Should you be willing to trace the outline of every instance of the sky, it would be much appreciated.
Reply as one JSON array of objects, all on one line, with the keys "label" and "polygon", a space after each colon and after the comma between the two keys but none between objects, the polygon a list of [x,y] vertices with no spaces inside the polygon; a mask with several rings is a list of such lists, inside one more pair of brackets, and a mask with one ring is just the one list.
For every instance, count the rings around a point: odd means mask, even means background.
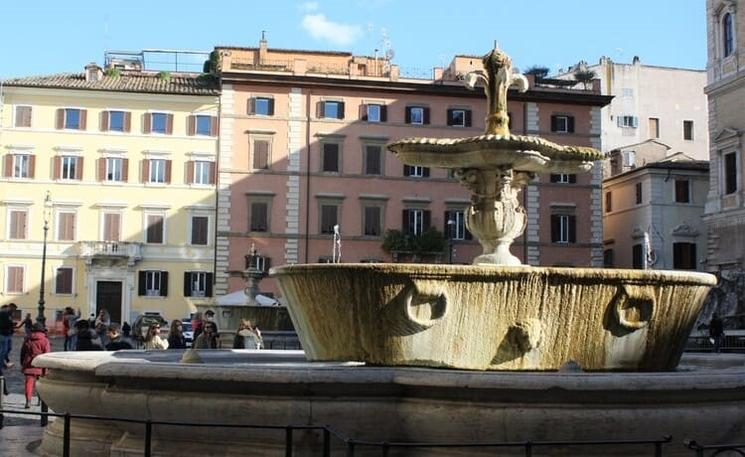
[{"label": "sky", "polygon": [[119,1],[93,0],[0,0],[0,78],[81,71],[88,62],[95,61],[102,65],[105,50],[181,49],[210,51],[216,45],[256,47],[264,30],[270,48],[348,51],[363,55],[381,55],[388,50],[405,75],[431,75],[432,66],[446,66],[455,54],[482,55],[490,50],[495,42],[512,57],[515,66],[523,70],[536,65],[548,67],[552,72],[584,60],[592,64],[605,55],[617,62],[629,62],[637,55],[643,64],[704,69],[706,64],[705,0],[481,0],[459,1],[423,0],[341,0],[289,1],[224,0],[208,2],[201,0]]}]

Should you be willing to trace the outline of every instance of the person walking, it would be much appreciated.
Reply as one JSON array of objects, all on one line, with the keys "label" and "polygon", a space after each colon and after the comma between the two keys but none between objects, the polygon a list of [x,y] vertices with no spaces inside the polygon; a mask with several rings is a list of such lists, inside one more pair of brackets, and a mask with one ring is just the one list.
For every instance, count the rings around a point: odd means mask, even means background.
[{"label": "person walking", "polygon": [[31,401],[35,388],[36,380],[45,374],[45,369],[34,367],[32,362],[37,356],[51,351],[51,346],[49,341],[41,324],[33,323],[31,329],[29,336],[25,339],[21,349],[21,358],[22,372],[25,377],[25,397],[26,399],[25,408],[29,410]]},{"label": "person walking", "polygon": [[113,351],[122,350],[133,349],[133,345],[129,341],[125,340],[122,336],[120,327],[118,323],[112,323],[107,326],[107,331],[106,331],[108,343],[104,346],[107,351]]},{"label": "person walking", "polygon": [[24,326],[25,337],[29,337],[31,333],[34,322],[32,318],[31,313],[27,313],[26,317],[25,318],[22,322],[23,328]]},{"label": "person walking", "polygon": [[252,325],[251,321],[242,319],[232,345],[234,349],[261,349],[263,342],[260,330],[256,327]]},{"label": "person walking", "polygon": [[206,322],[203,331],[195,341],[194,344],[194,349],[215,349],[219,347],[219,340],[216,335],[216,325],[212,322]]},{"label": "person walking", "polygon": [[175,318],[171,323],[168,336],[168,349],[186,349],[186,341],[183,332],[183,325],[181,321]]},{"label": "person walking", "polygon": [[66,331],[65,336],[65,344],[64,351],[74,351],[77,345],[77,323],[79,320],[81,313],[79,308],[75,312],[72,307],[66,307],[63,316],[63,327]]},{"label": "person walking", "polygon": [[82,319],[76,323],[77,333],[75,351],[102,351],[103,347],[97,334],[90,326],[90,321]]},{"label": "person walking", "polygon": [[0,307],[0,365],[2,365],[6,368],[11,368],[15,365],[10,360],[10,353],[12,349],[12,337],[15,329],[21,325],[16,325],[13,319],[13,313],[17,310],[17,306],[14,302]]},{"label": "person walking", "polygon": [[163,350],[168,349],[169,345],[168,341],[160,336],[160,332],[161,328],[159,323],[152,323],[149,328],[146,335],[144,341],[144,350]]},{"label": "person walking", "polygon": [[712,350],[715,354],[720,352],[724,337],[724,333],[723,322],[717,313],[714,313],[711,320],[709,324],[709,334],[711,342],[713,346]]},{"label": "person walking", "polygon": [[202,332],[204,327],[204,322],[203,317],[201,312],[195,312],[191,320],[193,335],[193,340],[196,341],[196,340]]}]

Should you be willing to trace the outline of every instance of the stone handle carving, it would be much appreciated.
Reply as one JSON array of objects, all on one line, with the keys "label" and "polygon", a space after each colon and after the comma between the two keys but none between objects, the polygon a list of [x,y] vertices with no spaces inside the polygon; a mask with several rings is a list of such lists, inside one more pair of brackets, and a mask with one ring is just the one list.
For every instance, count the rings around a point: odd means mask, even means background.
[{"label": "stone handle carving", "polygon": [[[431,327],[444,318],[448,312],[449,302],[449,298],[444,286],[434,281],[414,281],[408,290],[404,298],[404,308],[405,318],[409,324],[423,330]],[[428,319],[422,319],[416,315],[413,308],[427,303],[430,307],[430,315]]]},{"label": "stone handle carving", "polygon": [[628,330],[633,331],[646,327],[653,314],[655,303],[654,291],[650,286],[630,285],[626,284],[621,286],[613,305],[613,311],[618,324],[622,327]]}]

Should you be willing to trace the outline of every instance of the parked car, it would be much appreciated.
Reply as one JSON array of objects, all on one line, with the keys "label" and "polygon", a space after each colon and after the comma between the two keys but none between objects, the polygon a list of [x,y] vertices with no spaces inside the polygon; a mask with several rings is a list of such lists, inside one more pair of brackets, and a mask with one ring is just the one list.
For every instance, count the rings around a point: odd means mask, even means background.
[{"label": "parked car", "polygon": [[188,348],[192,347],[193,341],[193,329],[191,321],[188,319],[182,320],[182,331],[185,339],[186,345]]}]

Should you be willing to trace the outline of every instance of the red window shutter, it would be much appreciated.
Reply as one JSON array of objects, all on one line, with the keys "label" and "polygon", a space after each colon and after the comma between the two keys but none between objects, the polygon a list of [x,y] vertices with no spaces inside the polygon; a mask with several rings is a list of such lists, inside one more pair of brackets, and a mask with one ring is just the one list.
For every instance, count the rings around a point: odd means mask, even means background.
[{"label": "red window shutter", "polygon": [[211,162],[213,163],[210,163],[209,184],[215,185],[216,181],[216,162]]},{"label": "red window shutter", "polygon": [[125,112],[124,115],[124,131],[126,132],[130,132],[131,130],[131,113],[129,112]]},{"label": "red window shutter", "polygon": [[196,125],[196,117],[192,115],[189,115],[187,119],[187,134],[191,136],[195,135]]},{"label": "red window shutter", "polygon": [[149,178],[150,160],[145,158],[142,162],[142,171],[141,182],[145,183],[149,182]]},{"label": "red window shutter", "polygon": [[169,135],[173,133],[173,114],[168,114],[166,118],[166,134],[170,134]]},{"label": "red window shutter", "polygon": [[33,154],[29,156],[29,178],[32,179],[35,177],[35,154],[34,156]]},{"label": "red window shutter", "polygon": [[187,164],[187,183],[192,184],[194,183],[194,161],[188,161]]},{"label": "red window shutter", "polygon": [[86,130],[87,122],[87,110],[81,108],[80,113],[80,130]]},{"label": "red window shutter", "polygon": [[13,154],[6,154],[5,159],[4,173],[4,177],[12,177],[13,171]]},{"label": "red window shutter", "polygon": [[53,160],[53,179],[56,179],[54,180],[60,179],[61,167],[61,156],[55,156]]},{"label": "red window shutter", "polygon": [[213,136],[217,136],[219,127],[218,118],[217,116],[212,116],[211,119],[211,128],[210,135]]},{"label": "red window shutter", "polygon": [[151,132],[151,128],[152,114],[150,113],[145,113],[143,116],[143,133],[147,134]]},{"label": "red window shutter", "polygon": [[128,171],[129,159],[123,159],[122,162],[122,181],[127,183],[128,179]]},{"label": "red window shutter", "polygon": [[103,111],[101,112],[100,123],[100,130],[103,131],[108,131],[109,129],[109,112],[107,111]]},{"label": "red window shutter", "polygon": [[166,160],[165,163],[165,182],[167,183],[171,183],[171,177],[172,161],[170,160]]},{"label": "red window shutter", "polygon": [[98,161],[97,168],[97,175],[98,181],[105,181],[106,169],[106,158],[100,158],[96,160]]},{"label": "red window shutter", "polygon": [[84,162],[83,157],[78,157],[76,161],[76,172],[75,179],[78,180],[82,180],[83,178],[83,168]]},{"label": "red window shutter", "polygon": [[65,110],[62,108],[60,108],[56,110],[56,129],[60,130],[64,128],[64,124]]}]

